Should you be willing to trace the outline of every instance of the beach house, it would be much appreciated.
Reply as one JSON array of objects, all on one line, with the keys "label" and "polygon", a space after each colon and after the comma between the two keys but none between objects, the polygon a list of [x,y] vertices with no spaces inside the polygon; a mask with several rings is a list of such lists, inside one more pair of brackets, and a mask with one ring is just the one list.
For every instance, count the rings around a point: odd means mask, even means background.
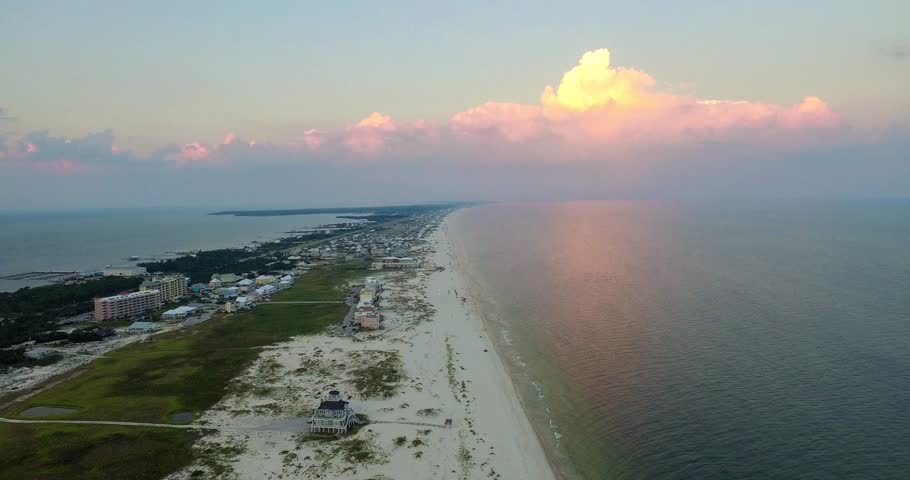
[{"label": "beach house", "polygon": [[333,390],[329,392],[327,399],[322,401],[318,407],[314,410],[310,420],[310,431],[320,433],[346,433],[349,427],[355,420],[355,415],[353,410],[350,406],[349,402],[343,400],[339,391]]}]

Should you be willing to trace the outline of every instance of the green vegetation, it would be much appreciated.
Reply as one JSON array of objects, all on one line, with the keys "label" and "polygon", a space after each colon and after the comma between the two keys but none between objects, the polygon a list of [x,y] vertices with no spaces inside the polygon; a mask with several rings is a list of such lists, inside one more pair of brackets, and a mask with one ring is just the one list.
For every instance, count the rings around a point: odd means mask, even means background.
[{"label": "green vegetation", "polygon": [[106,478],[126,478],[140,480],[157,480],[172,472],[189,464],[192,459],[192,445],[199,435],[191,430],[103,426],[49,425],[24,425],[0,424],[0,469],[3,473],[3,478],[46,480],[84,480]]},{"label": "green vegetation", "polygon": [[417,414],[421,416],[436,416],[440,414],[442,410],[435,408],[426,408],[428,409],[424,409],[418,410]]},{"label": "green vegetation", "polygon": [[394,442],[395,446],[399,447],[404,446],[407,442],[407,438],[404,436],[399,436],[394,439]]},{"label": "green vegetation", "polygon": [[347,285],[356,279],[361,279],[365,274],[366,263],[361,262],[349,262],[326,268],[320,268],[311,270],[301,276],[298,283],[305,282],[307,286],[305,289],[292,288],[280,294],[275,300],[286,301],[343,301],[350,291]]},{"label": "green vegetation", "polygon": [[0,350],[0,374],[8,370],[23,367],[31,367],[54,364],[63,358],[62,354],[58,353],[53,353],[42,358],[38,359],[33,359],[25,356],[26,349],[22,348],[18,349],[14,349]]},{"label": "green vegetation", "polygon": [[[223,397],[232,381],[257,359],[260,347],[284,341],[292,336],[317,332],[340,321],[349,308],[342,304],[275,304],[238,314],[216,316],[207,322],[156,337],[152,342],[134,344],[112,352],[88,365],[83,374],[42,392],[23,403],[6,407],[1,415],[12,416],[33,406],[52,405],[73,407],[79,410],[56,418],[172,423],[170,414],[179,411],[203,412]],[[71,479],[128,478],[160,478],[190,463],[195,455],[203,468],[199,475],[207,475],[226,467],[225,459],[236,453],[220,448],[191,448],[198,435],[192,431],[131,427],[89,427],[66,425],[0,425],[0,471],[12,478]],[[308,298],[326,296],[332,279],[350,278],[364,273],[344,268],[339,272],[327,267],[302,277],[291,289],[277,296],[275,300],[286,300],[285,296]],[[339,447],[350,461],[367,461],[373,454],[369,444],[345,443]],[[267,371],[272,366],[265,361]]]},{"label": "green vegetation", "polygon": [[328,208],[293,209],[265,210],[230,211],[222,211],[211,213],[209,215],[259,216],[277,216],[319,214],[370,213],[377,215],[389,215],[406,216],[447,208],[457,204],[427,204],[423,205],[386,206],[376,207],[350,207]]},{"label": "green vegetation", "polygon": [[454,359],[454,350],[447,337],[445,342],[447,354],[447,361],[446,366],[449,383],[456,400],[460,403],[460,400],[458,396],[458,391],[459,385],[456,377]]},{"label": "green vegetation", "polygon": [[400,372],[401,362],[398,352],[390,351],[386,352],[372,352],[381,359],[371,365],[356,369],[351,372],[354,377],[353,382],[354,386],[361,398],[366,399],[379,397],[384,398],[390,398],[396,393],[399,383],[405,376]]},{"label": "green vegetation", "polygon": [[261,274],[291,268],[292,264],[286,261],[280,261],[241,249],[217,249],[160,261],[140,263],[139,265],[147,268],[149,272],[174,273],[182,273],[190,277],[192,283],[207,283],[215,273],[239,273],[256,271]]},{"label": "green vegetation", "polygon": [[[276,304],[242,313],[215,317],[207,322],[156,337],[154,342],[134,344],[112,352],[90,364],[83,375],[36,395],[29,402],[2,413],[10,415],[36,405],[68,405],[81,409],[67,418],[154,422],[169,422],[171,412],[186,410],[201,413],[222,398],[228,385],[259,356],[259,347],[284,341],[295,335],[318,332],[341,319],[349,308],[342,304]],[[319,281],[310,281],[305,275],[293,287],[275,299],[281,299],[288,294],[305,296],[325,288]]]},{"label": "green vegetation", "polygon": [[56,320],[92,311],[92,298],[117,294],[122,292],[136,289],[141,282],[142,278],[105,277],[71,285],[50,285],[32,288],[23,288],[14,292],[0,293],[0,317],[5,319],[0,325],[0,348],[26,341],[38,333],[54,328]]},{"label": "green vegetation", "polygon": [[286,340],[294,335],[316,332],[337,321],[344,315],[346,306],[326,304],[307,305],[283,304],[234,315],[215,318],[205,323],[158,337],[155,342],[135,344],[113,352],[91,364],[83,375],[37,395],[18,410],[41,404],[64,404],[79,407],[78,418],[149,422],[168,422],[170,413],[180,410],[202,412],[222,398],[226,386],[259,355],[258,347]]}]

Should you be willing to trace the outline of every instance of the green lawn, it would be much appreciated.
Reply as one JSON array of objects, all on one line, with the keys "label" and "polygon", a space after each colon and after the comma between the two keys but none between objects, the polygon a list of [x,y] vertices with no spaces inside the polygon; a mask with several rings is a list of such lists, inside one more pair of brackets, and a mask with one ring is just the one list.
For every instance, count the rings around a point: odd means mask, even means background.
[{"label": "green lawn", "polygon": [[[277,301],[343,301],[349,292],[345,285],[352,281],[362,283],[363,279],[370,274],[365,268],[365,262],[350,262],[326,268],[313,269],[299,277],[294,287],[281,293],[274,298]],[[305,288],[296,288],[301,284],[306,284]]]},{"label": "green lawn", "polygon": [[35,396],[27,404],[18,406],[13,414],[35,405],[58,405],[79,408],[77,412],[60,416],[66,418],[147,422],[168,422],[170,413],[181,410],[191,410],[199,414],[221,399],[230,380],[239,375],[259,354],[258,347],[283,341],[294,335],[316,332],[342,319],[348,307],[344,305],[318,304],[312,305],[276,304],[250,312],[219,317],[191,328],[160,336],[154,342],[135,344],[109,353],[108,358],[93,361],[84,374]]},{"label": "green lawn", "polygon": [[113,479],[157,480],[189,463],[192,458],[192,445],[198,434],[191,431],[181,430],[102,426],[24,425],[0,424],[0,477],[11,479],[66,480]]},{"label": "green lawn", "polygon": [[[25,403],[9,407],[2,416],[14,416],[28,408],[39,405],[68,406],[79,410],[54,418],[169,423],[172,412],[187,410],[200,414],[222,398],[231,382],[258,356],[260,347],[284,341],[293,336],[317,332],[342,320],[349,307],[342,304],[274,304],[238,314],[216,316],[208,322],[157,337],[151,342],[134,344],[107,354],[108,358],[92,361],[82,375],[40,393]],[[94,479],[107,478],[159,478],[190,462],[191,446],[196,434],[189,431],[131,427],[48,425],[0,425],[0,478]],[[344,298],[343,281],[367,274],[362,270],[335,267],[313,271],[300,278],[294,286],[279,296],[281,300],[300,298],[323,300]]]}]

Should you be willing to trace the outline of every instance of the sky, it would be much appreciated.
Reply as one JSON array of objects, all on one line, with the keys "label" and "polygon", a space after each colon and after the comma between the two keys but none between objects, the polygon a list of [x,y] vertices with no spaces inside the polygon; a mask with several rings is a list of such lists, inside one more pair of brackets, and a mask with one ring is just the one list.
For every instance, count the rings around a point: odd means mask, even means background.
[{"label": "sky", "polygon": [[756,1],[438,2],[40,1],[0,0],[0,209],[47,209],[120,206],[172,206],[291,207],[462,200],[553,200],[635,198],[826,197],[910,196],[910,3],[904,0],[852,1]]}]

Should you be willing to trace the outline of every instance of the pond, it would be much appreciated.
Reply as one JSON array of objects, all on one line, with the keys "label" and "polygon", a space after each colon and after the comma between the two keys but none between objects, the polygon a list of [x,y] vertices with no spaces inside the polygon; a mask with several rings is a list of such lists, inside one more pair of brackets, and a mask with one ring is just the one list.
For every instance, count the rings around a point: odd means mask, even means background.
[{"label": "pond", "polygon": [[192,411],[182,411],[171,414],[171,420],[176,423],[188,423],[193,420],[193,416],[194,416]]},{"label": "pond", "polygon": [[36,406],[27,409],[20,413],[19,416],[28,417],[37,417],[61,415],[79,411],[77,409],[61,407],[40,406]]}]

